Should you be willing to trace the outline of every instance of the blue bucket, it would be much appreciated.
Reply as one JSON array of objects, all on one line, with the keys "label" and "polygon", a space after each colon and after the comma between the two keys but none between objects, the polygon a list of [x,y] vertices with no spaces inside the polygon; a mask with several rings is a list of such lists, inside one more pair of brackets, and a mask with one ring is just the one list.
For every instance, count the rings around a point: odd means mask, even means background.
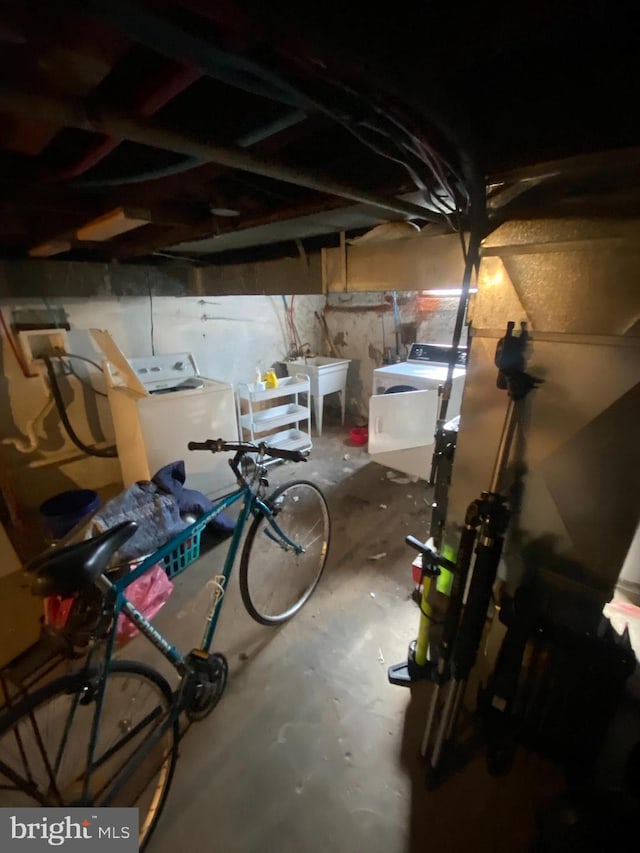
[{"label": "blue bucket", "polygon": [[54,496],[40,505],[39,511],[49,536],[53,539],[60,539],[65,535],[86,516],[96,511],[100,505],[100,500],[96,492],[91,490],[71,490]]}]

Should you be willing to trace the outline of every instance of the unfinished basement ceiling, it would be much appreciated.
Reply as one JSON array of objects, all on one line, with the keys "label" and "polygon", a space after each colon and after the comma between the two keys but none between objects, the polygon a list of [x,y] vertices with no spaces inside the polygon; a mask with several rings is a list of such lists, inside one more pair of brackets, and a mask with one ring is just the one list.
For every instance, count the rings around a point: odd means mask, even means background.
[{"label": "unfinished basement ceiling", "polygon": [[406,219],[437,232],[469,227],[469,216],[489,214],[484,230],[506,218],[560,215],[615,215],[640,213],[640,129],[633,110],[618,107],[640,84],[634,25],[602,4],[507,4],[499,11],[413,1],[394,7],[355,2],[334,6],[283,2],[124,0],[0,2],[0,257],[163,263],[176,257],[205,264],[279,256],[336,244],[341,231],[354,236],[383,221]]}]

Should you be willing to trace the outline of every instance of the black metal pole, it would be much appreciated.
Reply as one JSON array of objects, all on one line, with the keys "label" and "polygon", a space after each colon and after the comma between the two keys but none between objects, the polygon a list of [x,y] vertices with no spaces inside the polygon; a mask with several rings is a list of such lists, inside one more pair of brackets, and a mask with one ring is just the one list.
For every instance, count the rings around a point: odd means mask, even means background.
[{"label": "black metal pole", "polygon": [[[469,675],[475,664],[486,621],[510,515],[506,498],[498,492],[508,462],[516,424],[517,408],[515,404],[537,385],[538,381],[524,371],[527,337],[523,323],[520,337],[513,337],[514,322],[509,322],[505,336],[498,344],[495,361],[498,368],[497,386],[508,391],[509,399],[498,447],[489,490],[469,505],[456,565],[459,570],[456,574],[443,634],[447,639],[447,647],[441,646],[439,665],[436,672],[447,678],[447,664],[450,658],[451,677],[430,761],[430,769],[433,775],[437,771],[444,744],[453,736],[456,721]],[[440,687],[436,684],[436,698],[432,700],[422,746],[424,755],[427,749],[436,709],[437,695]],[[466,603],[463,608],[464,593],[471,561],[471,550],[476,539],[475,558]]]}]

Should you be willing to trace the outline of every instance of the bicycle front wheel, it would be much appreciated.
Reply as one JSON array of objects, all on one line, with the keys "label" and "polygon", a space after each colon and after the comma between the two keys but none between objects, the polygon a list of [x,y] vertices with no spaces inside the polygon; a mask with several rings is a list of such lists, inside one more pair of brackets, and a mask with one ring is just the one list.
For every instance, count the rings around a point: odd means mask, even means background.
[{"label": "bicycle front wheel", "polygon": [[170,785],[177,755],[178,722],[172,718],[172,695],[168,684],[155,670],[135,662],[116,662],[108,674],[92,763],[88,768],[88,753],[91,730],[97,707],[97,691],[89,675],[67,676],[49,684],[9,710],[0,719],[0,786],[3,806],[19,807],[84,805],[137,807],[139,811],[139,843],[141,850],[149,839],[161,813]]},{"label": "bicycle front wheel", "polygon": [[[254,519],[246,538],[240,563],[239,576],[242,599],[249,614],[260,624],[275,625],[286,621],[298,612],[310,597],[318,584],[327,559],[330,539],[330,518],[325,498],[314,484],[301,480],[288,483],[276,489],[265,502],[271,508],[272,516],[260,515]],[[283,532],[289,543],[282,537],[271,521]]]}]

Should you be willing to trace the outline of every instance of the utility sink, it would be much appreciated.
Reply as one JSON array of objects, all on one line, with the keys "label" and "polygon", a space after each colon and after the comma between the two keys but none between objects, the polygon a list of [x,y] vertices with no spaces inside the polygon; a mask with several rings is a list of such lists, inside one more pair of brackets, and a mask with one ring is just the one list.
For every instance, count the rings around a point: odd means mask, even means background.
[{"label": "utility sink", "polygon": [[350,363],[350,359],[322,356],[295,359],[286,362],[288,374],[304,373],[309,376],[315,422],[318,435],[322,435],[323,399],[326,394],[337,392],[340,396],[342,420],[344,425],[346,398],[346,383],[348,367]]}]

